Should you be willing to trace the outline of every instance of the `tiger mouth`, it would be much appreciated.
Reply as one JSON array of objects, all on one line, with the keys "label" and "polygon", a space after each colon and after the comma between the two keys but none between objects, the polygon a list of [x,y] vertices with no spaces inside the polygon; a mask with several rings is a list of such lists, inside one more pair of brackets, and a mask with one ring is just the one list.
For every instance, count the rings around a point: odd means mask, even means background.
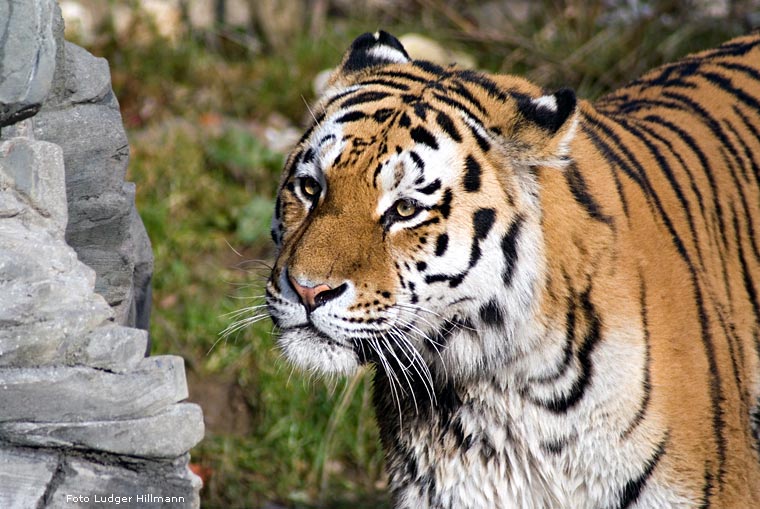
[{"label": "tiger mouth", "polygon": [[296,331],[307,335],[311,338],[316,339],[328,345],[352,350],[351,346],[345,343],[336,340],[319,330],[316,326],[311,323],[293,328]]}]

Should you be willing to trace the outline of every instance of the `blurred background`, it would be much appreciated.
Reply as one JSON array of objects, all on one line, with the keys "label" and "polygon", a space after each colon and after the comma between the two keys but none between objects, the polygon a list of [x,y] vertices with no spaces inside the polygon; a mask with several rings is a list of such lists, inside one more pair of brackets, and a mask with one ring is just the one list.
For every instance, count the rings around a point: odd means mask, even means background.
[{"label": "blurred background", "polygon": [[275,350],[273,326],[266,318],[224,337],[220,334],[236,320],[256,317],[272,255],[269,226],[278,176],[288,150],[301,133],[322,72],[335,65],[356,35],[381,28],[402,37],[413,56],[498,72],[520,74],[547,88],[573,87],[580,97],[593,99],[659,64],[716,44],[760,25],[760,0],[627,1],[623,0],[513,1],[419,0],[61,0],[68,39],[107,59],[132,149],[128,180],[137,183],[137,204],[153,244],[155,262],[152,326],[153,353],[174,353],[186,358],[191,399],[204,407],[207,437],[193,452],[194,469],[204,478],[204,508],[389,507],[381,453],[370,402],[371,373],[362,373],[349,380],[323,381],[292,370]]}]

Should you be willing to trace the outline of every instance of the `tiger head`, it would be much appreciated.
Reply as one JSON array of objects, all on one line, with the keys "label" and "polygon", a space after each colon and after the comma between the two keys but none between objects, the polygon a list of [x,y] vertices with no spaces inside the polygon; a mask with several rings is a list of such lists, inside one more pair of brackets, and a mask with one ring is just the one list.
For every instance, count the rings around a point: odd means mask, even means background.
[{"label": "tiger head", "polygon": [[287,160],[278,193],[272,231],[278,254],[266,289],[270,314],[281,331],[279,344],[287,358],[300,367],[323,374],[348,374],[364,363],[372,363],[386,369],[429,374],[436,365],[449,376],[464,377],[496,365],[527,347],[525,330],[536,320],[545,270],[539,194],[534,167],[564,167],[577,121],[575,93],[565,88],[549,95],[525,80],[411,60],[397,38],[382,32],[362,35],[353,42],[312,111],[314,120]]}]

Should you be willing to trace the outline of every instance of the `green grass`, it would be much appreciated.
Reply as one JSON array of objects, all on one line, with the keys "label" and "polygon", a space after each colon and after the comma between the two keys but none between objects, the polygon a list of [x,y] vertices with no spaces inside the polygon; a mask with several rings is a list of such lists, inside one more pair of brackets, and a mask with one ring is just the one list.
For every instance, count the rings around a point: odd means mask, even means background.
[{"label": "green grass", "polygon": [[132,155],[128,178],[137,184],[137,204],[152,241],[155,255],[154,302],[151,330],[154,353],[181,354],[201,383],[222,378],[241,390],[251,422],[245,432],[211,432],[193,452],[193,461],[212,472],[202,492],[203,507],[259,507],[271,502],[290,507],[357,507],[386,507],[381,454],[371,408],[369,375],[331,383],[306,377],[283,362],[275,347],[271,324],[267,319],[220,340],[220,333],[234,320],[230,313],[259,303],[272,252],[269,224],[278,175],[285,155],[270,150],[252,133],[274,113],[300,125],[306,114],[304,102],[312,100],[311,79],[322,69],[335,65],[355,35],[382,27],[398,35],[411,31],[428,34],[447,45],[473,54],[483,69],[521,74],[548,88],[572,85],[582,97],[594,98],[662,62],[717,43],[744,30],[738,21],[695,20],[675,2],[655,2],[652,15],[623,24],[606,22],[601,2],[546,2],[524,23],[508,23],[496,31],[477,26],[466,14],[473,2],[462,2],[452,11],[444,1],[422,0],[402,13],[386,13],[381,19],[359,20],[333,15],[317,41],[305,34],[294,36],[286,48],[253,50],[226,40],[191,35],[176,43],[128,44],[113,37],[91,50],[109,59],[115,89],[129,133]]}]

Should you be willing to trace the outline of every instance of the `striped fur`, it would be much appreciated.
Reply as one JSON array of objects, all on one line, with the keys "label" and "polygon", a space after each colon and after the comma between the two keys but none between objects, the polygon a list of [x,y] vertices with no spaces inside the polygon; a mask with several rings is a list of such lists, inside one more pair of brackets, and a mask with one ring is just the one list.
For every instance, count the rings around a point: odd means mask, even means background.
[{"label": "striped fur", "polygon": [[278,342],[289,360],[309,371],[347,375],[363,364],[376,365],[374,399],[396,507],[507,508],[754,507],[760,499],[760,462],[757,437],[760,357],[760,34],[749,35],[655,70],[592,105],[565,89],[549,94],[519,77],[487,74],[411,60],[396,39],[383,32],[361,36],[353,44],[314,109],[315,120],[286,162],[271,231],[279,252],[266,290],[270,313],[282,332]]}]

